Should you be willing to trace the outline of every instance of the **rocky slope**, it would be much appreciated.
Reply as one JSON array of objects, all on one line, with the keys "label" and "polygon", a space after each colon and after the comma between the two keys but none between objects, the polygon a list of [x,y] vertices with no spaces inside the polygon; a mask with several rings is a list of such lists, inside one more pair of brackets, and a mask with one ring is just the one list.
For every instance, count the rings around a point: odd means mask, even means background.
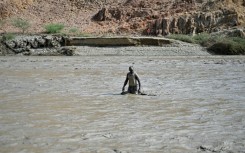
[{"label": "rocky slope", "polygon": [[57,1],[49,0],[4,0],[0,2],[0,16],[1,20],[7,20],[6,24],[1,26],[1,32],[18,32],[18,30],[11,25],[11,20],[15,18],[22,18],[31,22],[32,26],[29,30],[29,32],[43,32],[44,30],[43,25],[50,23],[62,23],[66,25],[66,32],[73,28],[79,29],[80,33],[88,33],[98,35],[109,34],[107,33],[120,35],[124,34],[137,35],[145,34],[146,35],[166,35],[170,33],[191,34],[203,32],[211,32],[218,31],[232,27],[243,26],[245,25],[245,0],[161,0],[105,0],[101,1],[97,0],[61,0]]}]

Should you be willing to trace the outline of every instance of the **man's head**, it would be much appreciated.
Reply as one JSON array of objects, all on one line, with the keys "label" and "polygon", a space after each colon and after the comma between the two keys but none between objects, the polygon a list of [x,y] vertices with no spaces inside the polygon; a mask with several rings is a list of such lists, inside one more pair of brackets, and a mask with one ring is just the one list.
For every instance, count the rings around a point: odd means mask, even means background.
[{"label": "man's head", "polygon": [[130,65],[129,70],[132,74],[134,71],[134,70],[133,66],[131,66]]}]

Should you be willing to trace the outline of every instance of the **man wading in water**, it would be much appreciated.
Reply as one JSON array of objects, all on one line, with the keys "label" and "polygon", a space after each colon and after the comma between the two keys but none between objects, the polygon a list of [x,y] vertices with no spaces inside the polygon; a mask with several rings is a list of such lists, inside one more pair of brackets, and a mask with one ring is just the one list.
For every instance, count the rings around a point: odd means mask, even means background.
[{"label": "man wading in water", "polygon": [[[138,73],[135,73],[133,68],[131,65],[129,68],[130,73],[129,71],[127,74],[126,79],[123,86],[122,90],[122,94],[130,93],[133,94],[141,94],[140,90],[141,86],[140,80],[137,74]],[[126,93],[125,90],[125,86],[126,86],[129,81],[128,90]],[[137,91],[137,81],[139,85],[139,89]]]}]

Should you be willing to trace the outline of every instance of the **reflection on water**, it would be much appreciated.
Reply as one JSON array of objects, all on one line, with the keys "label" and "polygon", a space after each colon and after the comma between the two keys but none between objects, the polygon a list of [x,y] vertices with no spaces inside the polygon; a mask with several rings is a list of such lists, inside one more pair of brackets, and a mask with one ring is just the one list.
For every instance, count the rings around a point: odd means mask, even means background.
[{"label": "reflection on water", "polygon": [[[240,56],[234,57],[164,57],[109,57],[95,56],[93,57],[0,57],[0,65],[0,105],[0,152],[120,152],[200,152],[204,151],[213,152],[241,152],[245,150],[245,123],[244,119],[245,115],[245,58]],[[141,79],[143,91],[149,94],[155,94],[158,96],[124,95],[120,95],[122,86],[125,79],[128,67],[133,64]]]}]

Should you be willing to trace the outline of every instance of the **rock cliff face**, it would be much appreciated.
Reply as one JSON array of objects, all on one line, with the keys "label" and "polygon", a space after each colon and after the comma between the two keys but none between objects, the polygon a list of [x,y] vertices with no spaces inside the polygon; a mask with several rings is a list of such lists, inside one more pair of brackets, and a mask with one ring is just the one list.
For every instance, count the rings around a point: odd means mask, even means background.
[{"label": "rock cliff face", "polygon": [[105,34],[109,33],[114,34],[129,34],[138,35],[142,34],[149,35],[165,35],[173,33],[186,34],[191,34],[203,32],[212,32],[236,26],[245,26],[245,0],[102,0],[61,0],[57,1],[51,0],[2,0],[0,3],[0,20],[5,19],[10,19],[8,23],[3,27],[0,27],[0,34],[2,29],[7,32],[17,31],[10,23],[12,18],[20,17],[30,21],[32,25],[28,32],[43,32],[43,28],[45,24],[54,23],[62,23],[67,27],[67,31],[71,28],[75,27],[82,33],[89,33],[97,35]]},{"label": "rock cliff face", "polygon": [[177,16],[173,16],[167,17],[160,19],[154,21],[149,28],[149,32],[148,34],[156,35],[181,34],[194,34],[204,32],[210,33],[219,31],[223,28],[227,28],[236,26],[240,24],[237,12],[230,10],[217,10],[219,11],[207,12],[197,12],[193,14],[189,14]]},{"label": "rock cliff face", "polygon": [[120,7],[116,7],[103,8],[92,18],[96,21],[101,25],[103,25],[107,22],[114,23],[118,23],[118,27],[116,32],[124,30],[125,32],[132,31],[141,32],[146,35],[157,35],[180,34],[194,34],[204,32],[215,32],[232,27],[244,25],[245,17],[245,0],[213,0],[209,1],[201,0],[178,0],[172,2],[170,1],[143,1],[129,0]]}]

